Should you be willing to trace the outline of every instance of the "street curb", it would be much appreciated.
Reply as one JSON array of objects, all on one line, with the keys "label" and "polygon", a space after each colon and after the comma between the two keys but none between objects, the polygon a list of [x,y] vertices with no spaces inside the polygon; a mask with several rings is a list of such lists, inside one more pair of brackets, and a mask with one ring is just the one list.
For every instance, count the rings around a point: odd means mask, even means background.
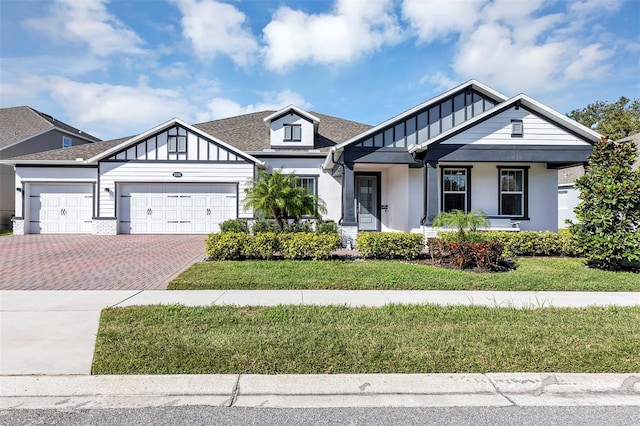
[{"label": "street curb", "polygon": [[343,407],[444,407],[557,406],[640,406],[640,374],[516,373],[489,373],[485,374],[358,374],[336,375],[202,375],[68,376],[0,376],[0,409],[70,409],[131,408],[199,405],[237,407],[281,407],[296,408]]}]

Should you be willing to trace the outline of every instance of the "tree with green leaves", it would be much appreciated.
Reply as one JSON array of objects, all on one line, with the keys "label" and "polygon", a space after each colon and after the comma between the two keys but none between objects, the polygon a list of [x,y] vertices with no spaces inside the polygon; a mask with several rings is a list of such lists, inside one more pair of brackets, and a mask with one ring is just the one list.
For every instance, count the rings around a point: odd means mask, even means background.
[{"label": "tree with green leaves", "polygon": [[619,140],[629,136],[640,132],[640,99],[631,100],[623,96],[617,102],[611,102],[599,101],[588,105],[584,108],[579,110],[578,109],[571,111],[567,116],[584,125],[613,140]]},{"label": "tree with green leaves", "polygon": [[577,223],[571,223],[570,227],[579,253],[585,256],[589,265],[602,269],[615,271],[640,266],[640,170],[633,170],[632,166],[637,154],[635,143],[617,143],[604,137],[595,146],[584,175],[575,181],[575,187],[580,190],[580,203],[575,210]]},{"label": "tree with green leaves", "polygon": [[433,226],[438,227],[447,227],[456,228],[458,233],[458,238],[460,242],[466,241],[467,237],[465,231],[475,231],[480,227],[489,227],[490,223],[485,213],[480,210],[473,210],[467,213],[455,209],[450,212],[440,212],[434,219]]},{"label": "tree with green leaves", "polygon": [[318,218],[321,213],[326,213],[325,201],[315,195],[310,193],[303,187],[299,185],[299,178],[292,173],[284,175],[281,170],[275,170],[271,173],[260,171],[257,178],[253,179],[245,190],[245,208],[252,208],[260,217],[274,218],[282,230],[291,218],[297,223],[301,217],[307,215]]}]

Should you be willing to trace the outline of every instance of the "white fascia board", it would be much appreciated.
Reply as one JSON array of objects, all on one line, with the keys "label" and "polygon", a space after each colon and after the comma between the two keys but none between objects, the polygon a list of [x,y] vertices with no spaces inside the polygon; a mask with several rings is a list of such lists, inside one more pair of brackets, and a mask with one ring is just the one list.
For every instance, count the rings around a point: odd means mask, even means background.
[{"label": "white fascia board", "polygon": [[500,101],[500,103],[509,99],[506,96],[477,81],[472,79],[451,89],[444,93],[433,98],[383,122],[368,130],[350,139],[335,146],[338,151],[358,140],[362,139],[369,135],[377,132],[383,128],[390,126],[396,121],[400,121],[417,112],[418,111],[438,102],[467,87],[470,87],[486,95],[487,96]]},{"label": "white fascia board", "polygon": [[13,165],[18,165],[16,164],[25,165],[68,165],[70,166],[87,165],[89,161],[80,159],[81,160],[0,160],[0,164]]},{"label": "white fascia board", "polygon": [[316,126],[320,122],[319,118],[293,105],[290,105],[277,111],[266,117],[262,120],[266,123],[270,123],[274,119],[292,110],[297,114],[306,118],[312,121]]},{"label": "white fascia board", "polygon": [[425,151],[429,145],[448,138],[453,134],[466,130],[487,117],[498,114],[512,107],[518,103],[553,121],[558,122],[564,126],[595,143],[601,136],[596,132],[580,124],[566,116],[542,104],[523,94],[520,94],[504,102],[465,122],[460,127],[454,127],[447,131],[419,145],[413,145],[408,148],[409,153]]},{"label": "white fascia board", "polygon": [[335,164],[335,163],[333,159],[334,154],[337,150],[335,145],[333,148],[332,146],[326,156],[325,160],[321,166],[323,170],[328,170],[333,168]]},{"label": "white fascia board", "polygon": [[216,138],[209,134],[186,123],[181,120],[174,118],[141,134],[131,138],[95,156],[88,159],[86,163],[95,163],[128,147],[142,141],[147,138],[172,126],[179,125],[194,133],[198,134],[211,140],[231,151],[255,163],[260,167],[264,167],[266,165],[262,161]]}]

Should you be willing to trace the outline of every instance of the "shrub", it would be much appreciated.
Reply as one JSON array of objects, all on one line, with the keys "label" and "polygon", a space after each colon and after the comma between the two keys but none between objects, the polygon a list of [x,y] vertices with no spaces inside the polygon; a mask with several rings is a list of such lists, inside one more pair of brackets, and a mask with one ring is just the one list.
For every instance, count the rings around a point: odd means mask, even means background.
[{"label": "shrub", "polygon": [[285,259],[289,259],[300,260],[304,259],[323,260],[329,259],[334,251],[340,246],[340,236],[336,234],[295,233],[283,234],[279,235],[280,249],[282,254]]},{"label": "shrub", "polygon": [[285,224],[282,230],[283,233],[312,233],[313,231],[311,224],[308,222],[301,222],[299,223],[293,223]]},{"label": "shrub", "polygon": [[208,258],[214,260],[239,260],[244,258],[248,241],[250,237],[248,234],[240,232],[227,232],[225,233],[220,233],[210,234],[205,241],[205,248]]},{"label": "shrub", "polygon": [[328,220],[330,221],[318,221],[316,224],[316,233],[321,234],[337,234],[338,230],[338,227],[336,222],[332,220]]},{"label": "shrub", "polygon": [[428,238],[429,253],[435,263],[442,263],[446,260],[448,260],[459,269],[464,269],[477,267],[481,268],[498,269],[498,265],[502,260],[502,255],[504,248],[504,244],[499,241],[492,241],[476,243],[471,243],[466,241],[458,242],[446,241],[439,238]]},{"label": "shrub", "polygon": [[224,221],[220,225],[220,231],[223,233],[242,233],[249,234],[248,224],[246,219],[232,219]]},{"label": "shrub", "polygon": [[374,233],[364,232],[357,235],[356,246],[361,255],[365,258],[380,259],[414,259],[418,258],[424,247],[423,237],[422,234],[387,232],[378,232]]},{"label": "shrub", "polygon": [[255,235],[268,232],[271,233],[279,233],[280,229],[277,223],[273,220],[262,219],[258,219],[252,226],[252,233]]},{"label": "shrub", "polygon": [[248,259],[254,259],[267,260],[275,258],[275,252],[280,251],[280,247],[278,234],[271,232],[262,232],[248,238],[247,239],[242,250],[244,257]]},{"label": "shrub", "polygon": [[[506,256],[576,256],[577,254],[573,243],[571,234],[566,231],[558,233],[547,231],[542,232],[538,231],[522,231],[518,232],[496,231],[467,232],[467,241],[479,243],[485,242],[496,241],[503,243]],[[456,232],[451,231],[449,232],[441,232],[437,234],[444,242],[461,242],[458,237]]]},{"label": "shrub", "polygon": [[575,208],[577,222],[570,226],[578,252],[586,257],[589,265],[602,269],[615,271],[640,266],[640,170],[633,170],[633,164],[637,155],[635,143],[616,143],[605,137],[595,144],[584,175],[576,180],[575,185],[580,192],[581,203]]}]

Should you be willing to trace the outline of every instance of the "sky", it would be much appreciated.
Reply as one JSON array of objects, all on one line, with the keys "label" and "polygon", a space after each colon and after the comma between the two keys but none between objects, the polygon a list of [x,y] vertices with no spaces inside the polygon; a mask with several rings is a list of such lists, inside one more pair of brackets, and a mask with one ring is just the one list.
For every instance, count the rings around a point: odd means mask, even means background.
[{"label": "sky", "polygon": [[0,107],[27,105],[106,140],[141,133],[175,117],[192,124],[256,111],[277,110],[291,104],[306,110],[375,125],[473,78],[509,97],[524,93],[563,114],[598,101],[615,101],[621,97],[640,98],[640,0],[237,0],[0,0]]}]

